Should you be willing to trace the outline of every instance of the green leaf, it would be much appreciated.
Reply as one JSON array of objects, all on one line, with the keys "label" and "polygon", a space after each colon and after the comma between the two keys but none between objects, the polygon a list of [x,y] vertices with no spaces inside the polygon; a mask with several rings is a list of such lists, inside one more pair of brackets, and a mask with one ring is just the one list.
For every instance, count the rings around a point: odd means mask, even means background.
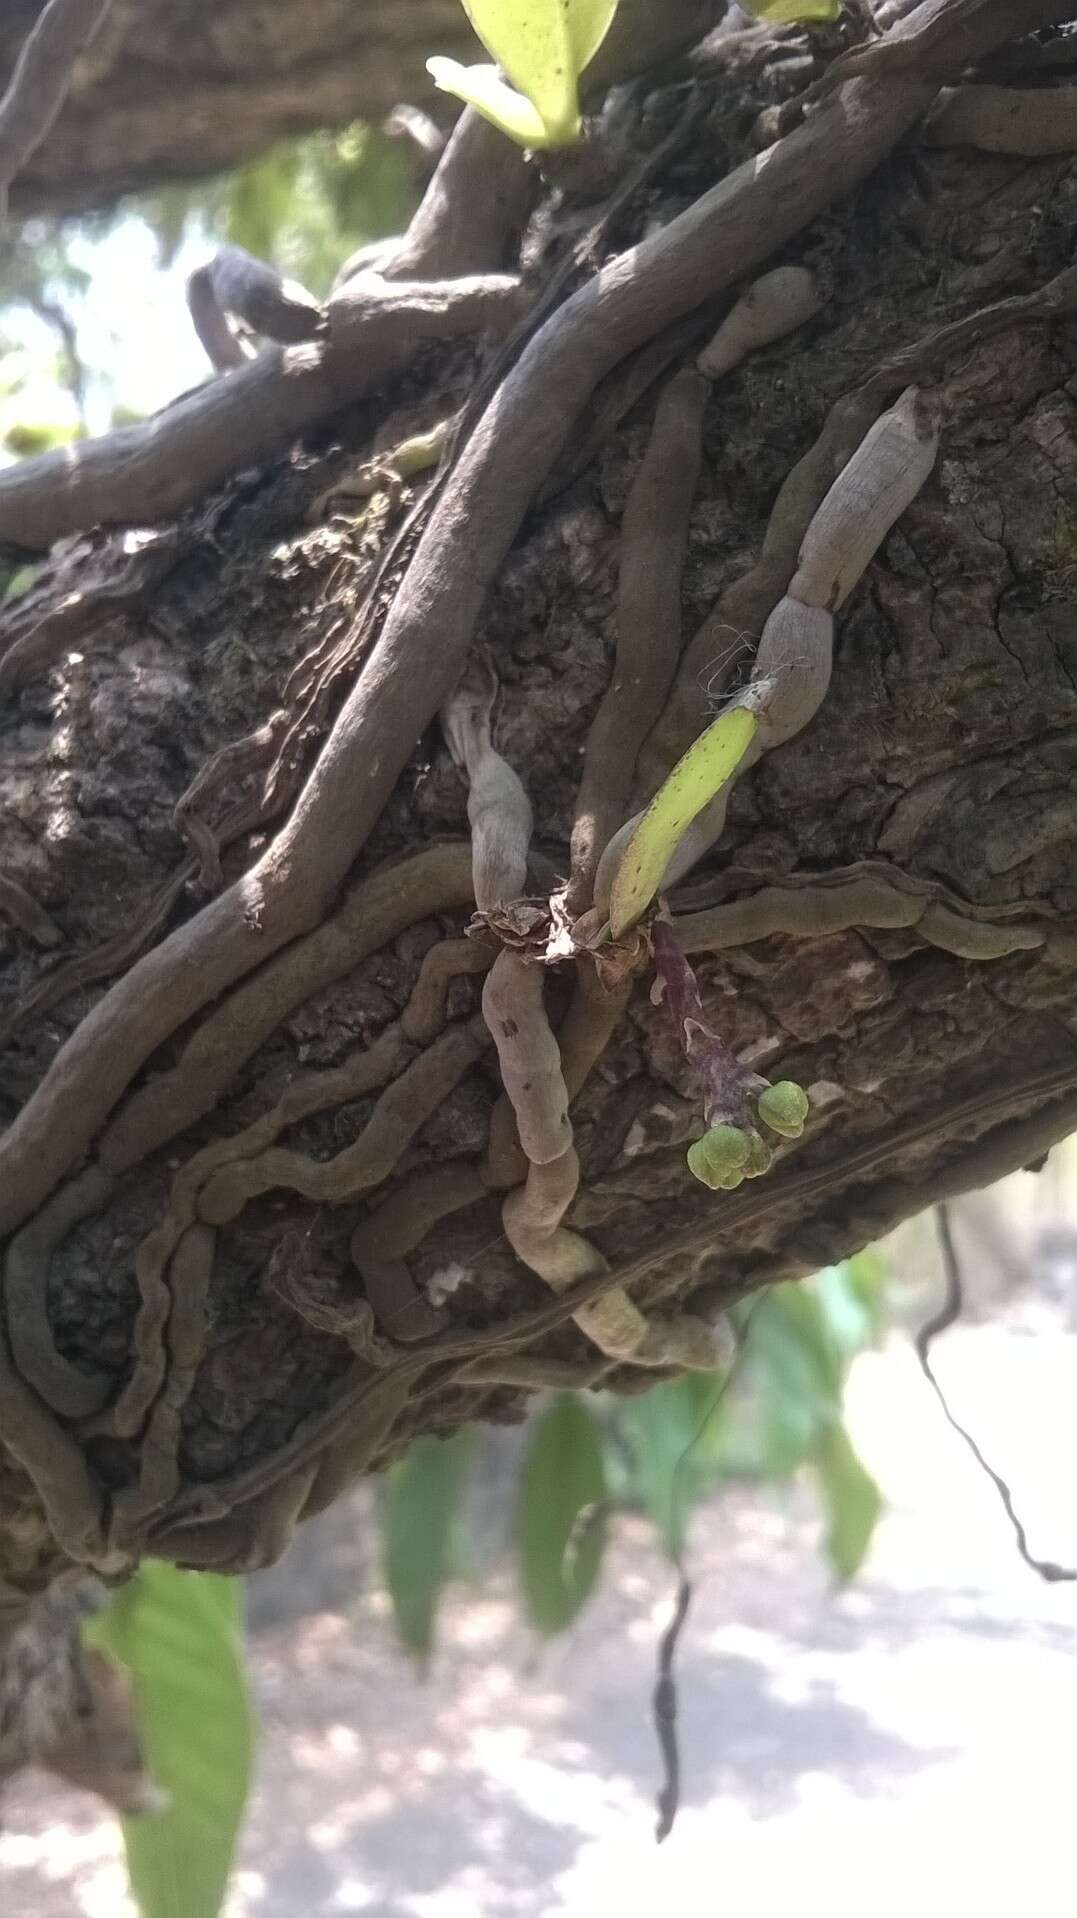
[{"label": "green leaf", "polygon": [[534,106],[549,143],[560,143],[574,140],[579,134],[578,79],[604,38],[616,12],[617,0],[463,0],[464,8],[479,38],[514,86]]},{"label": "green leaf", "polygon": [[842,9],[843,0],[742,0],[746,10],[754,17],[776,25],[804,23],[828,23],[838,19]]},{"label": "green leaf", "polygon": [[837,1577],[843,1581],[852,1578],[863,1562],[882,1508],[882,1497],[878,1486],[856,1454],[844,1424],[835,1421],[823,1433],[816,1445],[812,1461],[818,1476],[828,1515],[826,1551]]},{"label": "green leaf", "polygon": [[601,1435],[594,1419],[579,1399],[566,1395],[558,1399],[536,1424],[520,1481],[518,1519],[519,1566],[527,1616],[538,1631],[549,1636],[565,1629],[583,1606],[598,1577],[605,1541],[605,1525],[601,1515],[596,1523],[586,1518],[587,1508],[601,1506],[607,1494]]},{"label": "green leaf", "polygon": [[262,156],[240,168],[231,178],[225,208],[225,231],[227,239],[259,259],[273,260],[279,231],[289,217],[295,204],[295,191],[302,163],[302,149],[298,142],[279,144]]},{"label": "green leaf", "polygon": [[434,56],[426,61],[427,70],[439,90],[450,93],[472,107],[522,147],[542,148],[559,142],[551,141],[548,130],[537,110],[528,98],[503,80],[494,66],[483,64],[467,66],[445,56]]},{"label": "green leaf", "polygon": [[720,1424],[715,1402],[720,1384],[718,1373],[702,1373],[660,1385],[642,1396],[618,1403],[614,1419],[631,1452],[635,1469],[633,1485],[655,1525],[667,1554],[674,1559],[683,1552],[690,1510],[707,1482],[715,1477],[721,1453],[712,1428]]},{"label": "green leaf", "polygon": [[167,1811],[148,1817],[122,1821],[131,1884],[144,1918],[217,1918],[227,1886],[236,1839],[247,1796],[252,1758],[253,1732],[241,1634],[242,1586],[236,1581],[206,1573],[184,1572],[164,1562],[145,1561],[128,1584],[114,1593],[103,1612],[86,1626],[87,1638],[126,1665],[131,1672],[149,1771],[170,1800]]},{"label": "green leaf", "polygon": [[733,774],[758,730],[758,717],[743,707],[731,707],[700,735],[667,777],[640,820],[624,852],[613,883],[610,906],[610,927],[613,938],[619,938],[639,920],[657,893],[666,867],[688,826]]},{"label": "green leaf", "polygon": [[841,1413],[841,1367],[829,1342],[819,1303],[801,1284],[774,1286],[752,1309],[745,1367],[747,1394],[746,1420],[755,1448],[749,1464],[766,1477],[785,1478],[810,1456],[821,1435]]},{"label": "green leaf", "polygon": [[862,1282],[853,1261],[849,1260],[820,1270],[810,1281],[811,1288],[819,1302],[830,1339],[845,1363],[870,1344],[878,1325],[878,1298]]},{"label": "green leaf", "polygon": [[3,443],[7,450],[19,458],[36,456],[71,443],[79,437],[79,429],[75,423],[17,421],[8,426],[3,434]]},{"label": "green leaf", "polygon": [[452,1532],[472,1455],[475,1435],[465,1427],[444,1441],[431,1437],[420,1438],[389,1474],[383,1520],[385,1573],[397,1629],[405,1645],[425,1664],[433,1649],[438,1601],[450,1575]]}]

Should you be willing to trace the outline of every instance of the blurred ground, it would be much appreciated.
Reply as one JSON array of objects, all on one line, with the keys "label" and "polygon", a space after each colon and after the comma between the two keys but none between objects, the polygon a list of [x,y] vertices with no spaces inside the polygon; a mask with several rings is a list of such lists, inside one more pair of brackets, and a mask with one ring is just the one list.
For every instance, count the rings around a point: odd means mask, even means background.
[{"label": "blurred ground", "polygon": [[[648,1717],[656,1638],[668,1615],[672,1579],[642,1523],[622,1523],[606,1581],[569,1642],[538,1651],[517,1623],[506,1582],[447,1605],[434,1673],[423,1685],[396,1651],[377,1592],[342,1601],[368,1555],[352,1542],[364,1508],[329,1515],[331,1531],[266,1581],[256,1612],[279,1620],[256,1635],[253,1672],[265,1726],[261,1769],[228,1918],[322,1918],[359,1911],[380,1918],[652,1917],[656,1907],[758,1918],[795,1910],[837,1918],[974,1910],[982,1918],[1034,1907],[1068,1909],[1077,1687],[1077,1585],[1044,1586],[1018,1562],[996,1498],[942,1418],[900,1334],[855,1365],[848,1394],[852,1434],[890,1502],[865,1572],[852,1591],[832,1595],[815,1544],[818,1522],[810,1487],[729,1493],[697,1515],[691,1552],[698,1593],[679,1659],[685,1803],[673,1837],[659,1851],[652,1840],[657,1759]],[[953,1403],[1013,1485],[1036,1551],[1077,1564],[1077,1520],[1070,1473],[1077,1435],[1077,1338],[1044,1291],[945,1337],[936,1359]],[[7,1918],[128,1918],[117,1831],[90,1800],[25,1775],[7,1800],[0,1842],[0,1907]],[[312,1578],[334,1607],[288,1617]]]}]

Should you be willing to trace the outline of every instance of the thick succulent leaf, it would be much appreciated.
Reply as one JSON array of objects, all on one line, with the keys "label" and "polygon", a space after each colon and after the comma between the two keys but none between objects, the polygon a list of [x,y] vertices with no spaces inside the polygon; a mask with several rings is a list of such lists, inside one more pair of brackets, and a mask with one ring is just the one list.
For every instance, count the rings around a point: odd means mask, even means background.
[{"label": "thick succulent leaf", "polygon": [[427,60],[427,68],[437,87],[458,97],[522,146],[541,147],[550,144],[548,129],[531,101],[503,80],[495,67],[486,65],[465,66],[447,57],[436,56]]},{"label": "thick succulent leaf", "polygon": [[464,7],[479,38],[516,88],[532,102],[551,142],[575,139],[579,129],[578,78],[600,44],[616,12],[617,0],[463,0]]},{"label": "thick succulent leaf", "polygon": [[565,1629],[581,1608],[597,1580],[605,1542],[604,1507],[606,1484],[601,1435],[594,1418],[579,1399],[566,1395],[558,1399],[535,1426],[520,1485],[517,1531],[520,1575],[527,1616],[537,1630],[549,1636]]},{"label": "thick succulent leaf", "polygon": [[237,1581],[206,1573],[184,1572],[164,1562],[145,1561],[131,1581],[114,1593],[104,1611],[87,1625],[87,1638],[127,1666],[133,1679],[140,1728],[150,1773],[170,1802],[162,1813],[122,1821],[129,1873],[142,1918],[218,1918],[250,1782],[253,1734],[242,1638],[242,1585]]},{"label": "thick succulent leaf", "polygon": [[675,766],[644,813],[623,854],[613,883],[610,905],[610,927],[613,938],[619,938],[637,922],[657,894],[665,869],[686,829],[735,771],[758,730],[758,716],[741,707],[732,707],[703,732]]}]

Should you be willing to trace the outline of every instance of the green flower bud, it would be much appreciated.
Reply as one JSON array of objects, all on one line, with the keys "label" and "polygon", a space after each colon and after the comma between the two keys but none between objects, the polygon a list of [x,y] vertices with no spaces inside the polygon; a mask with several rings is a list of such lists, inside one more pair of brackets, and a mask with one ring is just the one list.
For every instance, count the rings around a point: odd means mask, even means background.
[{"label": "green flower bud", "polygon": [[810,1109],[808,1098],[801,1086],[793,1081],[783,1080],[768,1087],[759,1097],[757,1110],[760,1120],[782,1137],[796,1138],[801,1135]]},{"label": "green flower bud", "polygon": [[750,1141],[747,1133],[737,1126],[722,1125],[710,1129],[703,1138],[690,1146],[687,1155],[687,1162],[694,1176],[711,1189],[733,1189],[743,1181],[750,1151]]}]

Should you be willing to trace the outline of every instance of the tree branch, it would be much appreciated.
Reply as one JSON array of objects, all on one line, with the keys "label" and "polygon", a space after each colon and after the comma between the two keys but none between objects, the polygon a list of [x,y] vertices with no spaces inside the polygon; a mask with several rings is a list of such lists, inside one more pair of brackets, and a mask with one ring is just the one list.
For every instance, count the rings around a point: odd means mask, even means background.
[{"label": "tree branch", "polygon": [[100,28],[110,8],[111,0],[50,0],[25,43],[0,108],[0,218],[5,217],[9,185],[53,126],[69,89],[76,60]]},{"label": "tree branch", "polygon": [[151,419],[16,465],[0,476],[0,545],[38,551],[66,534],[96,524],[145,524],[176,514],[230,474],[281,452],[304,430],[371,391],[411,358],[419,344],[511,322],[520,312],[519,282],[505,274],[431,283],[385,282],[368,275],[350,281],[329,304],[325,345],[267,349],[253,361],[185,395]]},{"label": "tree branch", "polygon": [[[94,1137],[150,1053],[212,999],[319,922],[376,822],[417,739],[459,678],[486,593],[536,492],[598,380],[645,340],[736,282],[870,172],[922,113],[955,59],[963,63],[1019,31],[1066,13],[1059,0],[985,0],[976,17],[977,41],[965,23],[954,44],[933,42],[924,67],[859,76],[830,94],[812,118],[766,153],[741,166],[658,233],[610,263],[566,303],[535,336],[486,409],[443,491],[364,671],[341,712],[289,821],[255,867],[137,964],[95,1007],[63,1047],[34,1094],[0,1141],[0,1229],[11,1230],[31,1214]],[[247,378],[245,370],[218,384],[226,389]]]}]

